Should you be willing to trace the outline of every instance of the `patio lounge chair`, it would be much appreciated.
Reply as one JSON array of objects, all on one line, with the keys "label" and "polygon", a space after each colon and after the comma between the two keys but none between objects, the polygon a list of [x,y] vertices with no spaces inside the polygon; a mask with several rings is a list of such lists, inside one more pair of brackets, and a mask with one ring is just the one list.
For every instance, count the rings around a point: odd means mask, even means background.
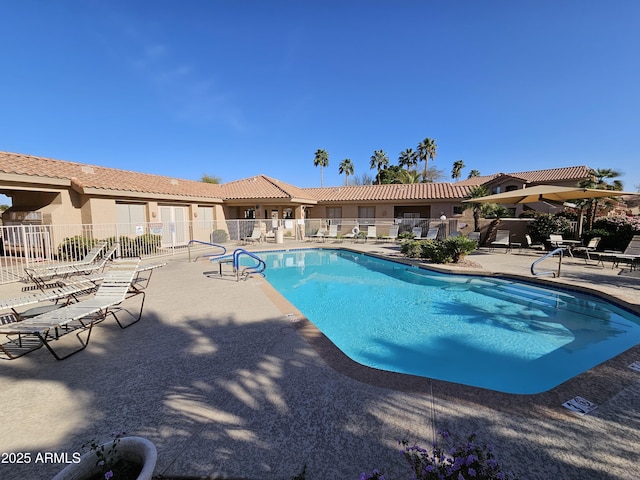
[{"label": "patio lounge chair", "polygon": [[395,243],[397,240],[399,231],[399,227],[398,225],[394,225],[389,228],[389,233],[386,235],[379,238],[383,241],[390,242],[391,242]]},{"label": "patio lounge chair", "polygon": [[604,260],[612,260],[612,268],[618,267],[620,263],[627,263],[632,271],[635,269],[637,263],[640,263],[640,235],[634,235],[623,252],[608,251],[600,252],[591,252],[591,255],[599,257],[599,263],[604,264]]},{"label": "patio lounge chair", "polygon": [[357,225],[355,226],[354,226],[350,233],[344,234],[343,237],[345,238],[352,239],[355,243],[358,239],[360,232],[359,226]]},{"label": "patio lounge chair", "polygon": [[367,232],[365,240],[366,242],[368,239],[372,239],[377,240],[377,235],[376,230],[377,230],[375,225],[371,225],[373,226],[369,226]]},{"label": "patio lounge chair", "polygon": [[501,247],[505,248],[505,252],[511,251],[513,245],[520,246],[522,245],[518,244],[513,244],[510,239],[510,230],[497,230],[495,240],[490,243],[491,249],[492,252],[496,247]]},{"label": "patio lounge chair", "polygon": [[476,232],[474,231],[468,233],[467,237],[469,240],[473,240],[477,242],[479,245],[480,241],[480,232]]},{"label": "patio lounge chair", "polygon": [[309,237],[313,239],[320,240],[324,241],[326,237],[326,229],[324,228],[319,228],[316,233],[313,234],[309,236]]},{"label": "patio lounge chair", "polygon": [[572,249],[573,252],[585,252],[585,263],[591,259],[590,253],[596,251],[598,245],[601,240],[601,237],[593,237],[586,246],[579,246]]},{"label": "patio lounge chair", "polygon": [[88,262],[84,260],[78,262],[52,265],[41,267],[25,267],[24,270],[29,280],[36,284],[32,287],[26,287],[22,289],[25,291],[37,288],[42,290],[53,287],[58,286],[59,282],[55,281],[50,283],[46,283],[57,278],[64,278],[69,276],[87,274],[104,270],[107,263],[115,254],[119,247],[119,242],[115,242],[98,260],[97,258],[104,247],[100,247],[98,252],[95,256],[92,254],[92,261]]},{"label": "patio lounge chair", "polygon": [[262,232],[260,227],[258,226],[254,226],[251,236],[242,238],[243,241],[245,245],[250,243],[254,243],[256,242],[260,243],[262,240]]},{"label": "patio lounge chair", "polygon": [[[0,334],[6,335],[9,341],[0,348],[10,359],[18,357],[44,345],[57,360],[62,360],[82,350],[88,345],[92,329],[95,324],[105,319],[108,315],[112,315],[121,328],[125,328],[140,320],[144,304],[145,293],[141,290],[135,289],[132,285],[136,277],[140,259],[116,260],[93,297],[63,307],[22,321],[3,325],[0,329]],[[51,343],[74,331],[81,346],[62,356],[52,347]],[[143,295],[137,316],[125,309],[117,306],[123,301],[137,295]],[[135,319],[124,326],[116,315],[116,310],[124,310]],[[86,333],[85,339],[81,338],[82,333]]]},{"label": "patio lounge chair", "polygon": [[426,236],[425,239],[433,240],[437,240],[439,231],[439,227],[431,227],[433,228],[429,228]]},{"label": "patio lounge chair", "polygon": [[546,247],[543,243],[537,242],[533,242],[530,235],[526,234],[525,235],[526,245],[528,249],[535,250],[546,251]]},{"label": "patio lounge chair", "polygon": [[422,238],[422,228],[418,226],[419,227],[413,227],[411,231],[414,237],[414,240],[418,240]]},{"label": "patio lounge chair", "polygon": [[[52,310],[63,307],[65,305],[78,300],[80,296],[95,292],[98,286],[95,282],[88,280],[78,281],[68,285],[64,285],[46,290],[0,300],[0,311],[10,310],[15,322]],[[22,307],[32,307],[19,313],[16,309]]]},{"label": "patio lounge chair", "polygon": [[326,234],[326,238],[330,238],[337,239],[338,235],[337,228],[338,230],[338,226],[335,224],[329,226],[329,230],[327,236]]}]

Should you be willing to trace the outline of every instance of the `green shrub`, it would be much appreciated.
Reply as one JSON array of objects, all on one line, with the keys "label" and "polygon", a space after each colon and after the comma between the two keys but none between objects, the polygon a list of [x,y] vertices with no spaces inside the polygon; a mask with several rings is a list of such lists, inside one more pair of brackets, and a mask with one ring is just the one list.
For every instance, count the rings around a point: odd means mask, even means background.
[{"label": "green shrub", "polygon": [[551,234],[559,234],[566,235],[571,233],[571,224],[565,217],[548,214],[539,214],[535,216],[535,220],[528,225],[528,231],[534,242],[546,242]]},{"label": "green shrub", "polygon": [[415,236],[412,232],[408,231],[404,231],[406,232],[401,232],[398,236],[399,239],[402,240],[412,240],[416,237]]},{"label": "green shrub", "polygon": [[214,231],[213,231],[211,235],[211,243],[224,243],[228,240],[228,235],[226,231],[224,230],[219,229]]},{"label": "green shrub", "polygon": [[478,243],[474,240],[472,240],[464,236],[458,236],[456,237],[452,237],[446,238],[443,242],[443,247],[447,257],[451,257],[452,261],[456,263],[470,253],[478,248]]},{"label": "green shrub", "polygon": [[421,258],[422,254],[422,247],[420,241],[408,240],[402,242],[400,247],[401,253],[409,258]]},{"label": "green shrub", "polygon": [[82,259],[95,244],[96,240],[87,239],[81,236],[67,237],[63,241],[57,248],[57,259],[65,261],[76,261]]},{"label": "green shrub", "polygon": [[[161,235],[147,234],[131,237],[125,236],[123,235],[119,237],[120,247],[119,255],[122,257],[137,257],[156,253],[161,245]],[[111,237],[107,240],[110,246],[116,241],[116,237]]]}]

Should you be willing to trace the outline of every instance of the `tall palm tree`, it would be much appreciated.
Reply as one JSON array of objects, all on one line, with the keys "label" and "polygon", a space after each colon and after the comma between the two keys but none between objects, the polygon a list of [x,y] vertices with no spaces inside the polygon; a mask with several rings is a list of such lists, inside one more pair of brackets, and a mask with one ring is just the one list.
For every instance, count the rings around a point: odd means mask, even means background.
[{"label": "tall palm tree", "polygon": [[[479,233],[480,229],[479,223],[480,215],[486,210],[491,208],[491,204],[489,204],[478,202],[466,202],[461,205],[463,205],[463,209],[467,209],[471,208],[473,212],[474,224],[474,231]],[[471,187],[465,199],[467,200],[471,200],[486,196],[489,194],[487,188],[481,185]]]},{"label": "tall palm tree", "polygon": [[464,168],[465,164],[464,164],[463,160],[458,160],[453,163],[452,174],[452,179],[453,179],[457,182],[461,176],[461,172],[462,168]]},{"label": "tall palm tree", "polygon": [[329,162],[329,155],[325,149],[319,149],[315,152],[314,165],[316,167],[320,166],[321,178],[321,187],[323,187],[323,168],[328,166]]},{"label": "tall palm tree", "polygon": [[349,176],[354,174],[354,166],[351,160],[347,158],[342,161],[339,166],[339,174],[345,174],[345,186],[349,185],[348,184]]},{"label": "tall palm tree", "polygon": [[418,163],[418,159],[417,154],[413,149],[407,148],[406,150],[400,153],[398,160],[398,165],[403,168],[410,170],[416,167]]},{"label": "tall palm tree", "polygon": [[469,173],[467,178],[471,178],[476,177],[482,176],[481,175],[480,171],[476,169],[472,169]]},{"label": "tall palm tree", "polygon": [[418,159],[424,162],[423,181],[426,181],[427,175],[428,164],[429,160],[433,160],[437,154],[437,149],[436,140],[427,137],[423,141],[419,143],[417,147]]},{"label": "tall palm tree", "polygon": [[[579,183],[579,187],[589,188],[593,188],[616,191],[623,191],[623,186],[621,180],[615,180],[611,183],[607,182],[607,179],[613,179],[620,176],[621,173],[612,169],[592,169],[588,172],[592,177]],[[587,207],[587,216],[586,221],[588,229],[592,229],[597,212],[598,202],[597,198],[588,199],[585,203]],[[616,196],[612,193],[612,197]]]},{"label": "tall palm tree", "polygon": [[381,182],[380,173],[381,169],[389,164],[389,159],[387,154],[382,150],[376,150],[370,158],[370,169],[377,169],[378,173],[378,184],[382,183]]}]

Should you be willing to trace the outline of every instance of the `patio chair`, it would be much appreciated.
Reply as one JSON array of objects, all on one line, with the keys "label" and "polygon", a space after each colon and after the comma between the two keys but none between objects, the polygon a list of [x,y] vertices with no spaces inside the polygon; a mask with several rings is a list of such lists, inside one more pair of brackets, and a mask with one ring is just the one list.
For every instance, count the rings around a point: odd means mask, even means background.
[{"label": "patio chair", "polygon": [[380,238],[381,241],[391,242],[394,243],[397,241],[399,231],[399,227],[398,225],[394,225],[389,228],[389,230],[388,234],[381,237]]},{"label": "patio chair", "polygon": [[413,227],[411,232],[414,236],[414,240],[418,240],[422,239],[422,228],[418,226],[417,227]]},{"label": "patio chair", "polygon": [[601,237],[593,237],[586,246],[580,246],[572,248],[573,252],[585,252],[585,263],[591,259],[590,253],[596,251],[598,245],[601,240]]},{"label": "patio chair", "polygon": [[509,252],[511,250],[512,246],[510,239],[510,230],[497,230],[495,240],[490,243],[491,251],[493,251],[496,247],[500,247],[505,248],[505,252]]},{"label": "patio chair", "polygon": [[[63,307],[22,321],[3,325],[0,329],[0,334],[6,335],[9,341],[0,346],[0,350],[11,359],[19,357],[43,345],[58,360],[62,360],[84,349],[88,345],[93,326],[104,319],[109,315],[113,316],[119,326],[124,329],[140,320],[144,305],[145,293],[132,287],[140,260],[141,259],[114,260],[113,264],[93,297]],[[61,356],[50,343],[74,331],[80,346]],[[143,295],[137,316],[125,309],[118,306],[125,300],[138,295]],[[124,310],[135,319],[124,326],[115,312]],[[85,332],[85,339],[80,335]]]},{"label": "patio chair", "polygon": [[602,252],[599,256],[600,261],[602,264],[604,259],[608,259],[612,261],[612,268],[618,267],[620,263],[627,263],[632,271],[636,269],[636,263],[640,263],[640,235],[634,235],[623,252],[614,252],[608,251]]},{"label": "patio chair", "polygon": [[313,239],[320,240],[324,241],[326,236],[326,229],[324,228],[319,228],[317,232],[309,236],[309,237]]},{"label": "patio chair", "polygon": [[375,225],[372,225],[368,227],[368,228],[365,240],[366,242],[368,239],[372,239],[377,240],[377,235],[376,230],[377,230]]},{"label": "patio chair", "polygon": [[260,227],[258,226],[254,226],[251,236],[246,237],[242,238],[243,241],[245,245],[251,243],[256,243],[256,242],[260,243],[262,240],[262,232]]},{"label": "patio chair", "polygon": [[426,236],[425,239],[433,240],[437,240],[439,231],[439,227],[431,227],[433,228],[429,228]]},{"label": "patio chair", "polygon": [[[88,280],[78,281],[68,285],[62,285],[54,288],[15,297],[0,300],[0,311],[9,310],[17,322],[61,307],[72,302],[78,301],[79,297],[95,292],[98,286],[95,282]],[[21,307],[31,307],[21,313],[15,310]]]},{"label": "patio chair", "polygon": [[535,250],[546,251],[546,247],[543,243],[539,242],[533,242],[530,235],[529,234],[525,234],[526,245],[528,249]]},{"label": "patio chair", "polygon": [[478,244],[479,246],[480,240],[480,232],[476,232],[474,231],[468,233],[467,236],[468,239],[476,241]]},{"label": "patio chair", "polygon": [[338,235],[338,225],[334,224],[333,224],[329,226],[329,230],[327,236],[326,234],[326,238],[330,238],[337,239]]},{"label": "patio chair", "polygon": [[75,275],[83,275],[104,270],[107,263],[115,254],[119,247],[119,242],[115,242],[99,259],[96,259],[101,253],[103,246],[98,253],[90,263],[84,261],[72,263],[51,265],[42,267],[25,267],[24,270],[29,280],[33,282],[33,286],[23,288],[23,291],[36,289],[44,290],[48,288],[52,288],[60,285],[59,281],[48,282],[55,279],[64,278]]}]

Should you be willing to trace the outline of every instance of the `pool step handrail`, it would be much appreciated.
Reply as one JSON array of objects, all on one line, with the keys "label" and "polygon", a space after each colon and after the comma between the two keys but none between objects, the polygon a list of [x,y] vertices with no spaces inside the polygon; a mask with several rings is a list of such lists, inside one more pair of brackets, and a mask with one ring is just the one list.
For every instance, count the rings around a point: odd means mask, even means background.
[{"label": "pool step handrail", "polygon": [[221,245],[210,242],[206,242],[197,240],[192,240],[188,242],[188,255],[189,253],[188,261],[191,262],[191,248],[192,244],[198,244],[210,246],[222,249],[222,253],[217,253],[201,255],[195,258],[194,262],[198,260],[201,257],[207,257],[210,259],[217,257],[220,257],[225,255],[227,251],[225,247]]},{"label": "pool step handrail", "polygon": [[[241,277],[246,280],[250,275],[257,274],[264,276],[264,272],[266,269],[266,264],[262,258],[257,255],[246,250],[241,248],[237,248],[233,253],[233,267],[236,274],[236,278],[237,282]],[[259,262],[255,265],[247,267],[241,270],[240,269],[239,259],[241,255],[246,255],[256,260]]]},{"label": "pool step handrail", "polygon": [[[543,256],[532,263],[531,268],[531,274],[535,276],[546,275],[550,274],[554,277],[560,277],[561,273],[561,269],[562,259],[564,252],[564,248],[557,248]],[[557,272],[552,271],[536,272],[535,269],[536,265],[546,259],[558,253],[559,260]]]}]

